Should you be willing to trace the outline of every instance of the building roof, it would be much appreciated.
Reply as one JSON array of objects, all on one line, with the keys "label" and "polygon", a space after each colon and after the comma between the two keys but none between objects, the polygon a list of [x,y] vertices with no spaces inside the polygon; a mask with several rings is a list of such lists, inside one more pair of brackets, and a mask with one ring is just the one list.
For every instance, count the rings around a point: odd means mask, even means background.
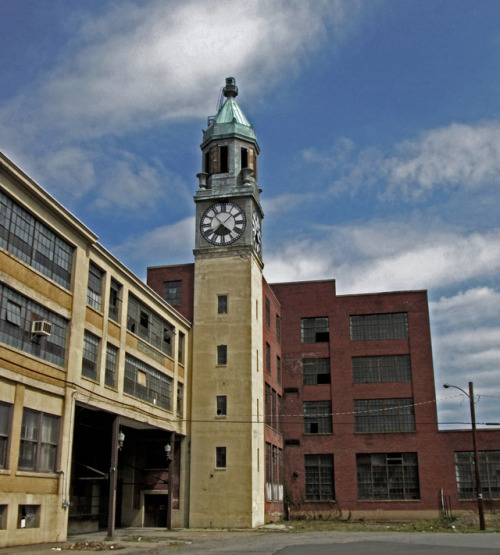
[{"label": "building roof", "polygon": [[204,130],[202,148],[210,141],[221,138],[233,137],[237,137],[254,143],[259,152],[257,138],[252,126],[239,106],[236,102],[234,98],[238,93],[234,78],[230,77],[226,79],[226,87],[224,87],[224,94],[227,98],[215,117],[209,121],[208,129]]}]

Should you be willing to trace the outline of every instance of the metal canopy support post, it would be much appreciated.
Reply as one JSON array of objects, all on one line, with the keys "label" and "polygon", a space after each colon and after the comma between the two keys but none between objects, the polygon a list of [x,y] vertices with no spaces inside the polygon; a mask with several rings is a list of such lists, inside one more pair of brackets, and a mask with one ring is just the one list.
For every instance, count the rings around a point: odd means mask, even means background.
[{"label": "metal canopy support post", "polygon": [[170,440],[172,451],[172,457],[170,461],[168,461],[168,487],[167,510],[167,529],[172,529],[172,506],[173,488],[174,468],[175,446],[175,432],[171,432]]},{"label": "metal canopy support post", "polygon": [[117,474],[118,454],[118,440],[120,421],[119,416],[115,416],[112,426],[111,449],[111,458],[109,476],[109,494],[108,517],[108,538],[111,539],[114,537],[115,527],[116,503]]}]

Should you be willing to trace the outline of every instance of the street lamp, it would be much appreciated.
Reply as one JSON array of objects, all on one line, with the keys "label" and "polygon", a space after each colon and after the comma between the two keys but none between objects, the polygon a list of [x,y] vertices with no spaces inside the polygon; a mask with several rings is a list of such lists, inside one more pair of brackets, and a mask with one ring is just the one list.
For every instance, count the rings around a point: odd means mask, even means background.
[{"label": "street lamp", "polygon": [[483,498],[480,475],[479,458],[477,444],[476,424],[474,400],[473,382],[469,382],[469,393],[457,386],[449,384],[444,384],[443,388],[454,388],[459,390],[469,398],[472,428],[473,445],[474,453],[474,460],[476,484],[477,498],[480,530],[485,530],[485,522]]}]

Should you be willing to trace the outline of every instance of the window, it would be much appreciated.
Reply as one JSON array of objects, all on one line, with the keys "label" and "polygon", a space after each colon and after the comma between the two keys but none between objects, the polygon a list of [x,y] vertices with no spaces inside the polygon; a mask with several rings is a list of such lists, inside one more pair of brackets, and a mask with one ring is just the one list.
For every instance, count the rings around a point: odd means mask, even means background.
[{"label": "window", "polygon": [[283,464],[282,466],[283,459],[282,450],[276,446],[266,442],[265,451],[266,473],[266,500],[271,501],[283,501]]},{"label": "window", "polygon": [[206,168],[207,173],[211,174],[226,173],[229,171],[229,155],[228,146],[221,146],[217,145],[210,148],[209,153],[208,159],[205,157],[205,163],[209,165]]},{"label": "window", "polygon": [[21,207],[0,191],[0,246],[68,290],[71,286],[71,280],[73,256],[73,247],[63,240]]},{"label": "window", "polygon": [[377,314],[363,315],[355,315],[350,317],[350,333],[352,341],[365,340],[403,339],[408,337],[408,322],[407,313],[400,313]]},{"label": "window", "polygon": [[216,447],[216,467],[219,468],[226,468],[226,447]]},{"label": "window", "polygon": [[172,378],[158,371],[152,367],[126,353],[125,358],[125,369],[124,392],[152,404],[171,411]]},{"label": "window", "polygon": [[178,341],[178,360],[179,364],[184,364],[184,360],[185,342],[185,334],[181,332],[179,332]]},{"label": "window", "polygon": [[175,336],[175,330],[173,326],[150,309],[135,297],[129,293],[127,316],[127,329],[167,355],[172,356],[173,337]]},{"label": "window", "polygon": [[330,376],[330,358],[317,358],[315,359],[303,359],[302,363],[303,369],[303,384],[307,385],[330,384],[331,381]]},{"label": "window", "polygon": [[302,318],[301,325],[302,343],[329,342],[329,325],[327,317],[320,317],[318,318]]},{"label": "window", "polygon": [[8,505],[0,505],[0,530],[5,530],[7,527],[7,519]]},{"label": "window", "polygon": [[334,482],[334,476],[333,455],[329,454],[316,455],[315,454],[305,455],[305,479],[306,501],[330,501],[335,499]]},{"label": "window", "polygon": [[389,356],[384,356],[356,357],[352,358],[353,380],[354,383],[394,382],[402,382],[411,381],[411,368],[409,355],[391,355]]},{"label": "window", "polygon": [[87,295],[87,305],[99,311],[101,310],[102,298],[102,290],[103,278],[104,272],[94,264],[90,261],[89,270],[88,282]]},{"label": "window", "polygon": [[83,349],[82,370],[82,375],[90,379],[97,381],[98,379],[98,358],[99,354],[100,338],[86,330],[85,329]]},{"label": "window", "polygon": [[414,407],[412,398],[395,398],[391,399],[367,399],[354,401],[355,421],[355,432],[374,433],[401,432],[411,432],[415,431]]},{"label": "window", "polygon": [[283,411],[282,406],[283,408],[282,402],[282,398],[278,393],[277,398],[277,411],[278,415],[277,422],[277,431],[282,434],[282,417]]},{"label": "window", "polygon": [[[500,451],[479,451],[479,465],[480,471],[481,487],[483,494],[483,498],[492,499],[496,499],[500,498]],[[476,484],[474,462],[474,456],[473,452],[455,452],[455,464],[458,494],[459,499],[477,499]]]},{"label": "window", "polygon": [[41,472],[54,472],[56,468],[56,460],[58,444],[59,430],[59,417],[26,408],[23,411],[23,415],[21,431],[21,439],[18,465],[20,469]]},{"label": "window", "polygon": [[265,300],[265,323],[268,328],[270,328],[270,302],[269,298],[266,297]]},{"label": "window", "polygon": [[265,421],[266,425],[271,426],[272,424],[272,389],[270,385],[266,383],[265,386]]},{"label": "window", "polygon": [[18,522],[17,526],[19,529],[28,528],[40,528],[40,505],[18,505]]},{"label": "window", "polygon": [[6,312],[6,320],[10,323],[16,326],[21,326],[22,322],[22,307],[19,305],[10,301],[7,301]]},{"label": "window", "polygon": [[[10,288],[0,284],[0,341],[12,347],[43,359],[59,366],[64,366],[67,329],[68,321]],[[46,320],[52,324],[50,336],[33,336],[32,331],[32,322]]]},{"label": "window", "polygon": [[218,345],[217,348],[217,365],[226,365],[227,363],[227,345]]},{"label": "window", "polygon": [[378,453],[374,454],[358,454],[356,458],[358,487],[358,500],[407,500],[420,499],[417,458],[417,453]]},{"label": "window", "polygon": [[304,423],[304,434],[325,434],[332,433],[332,414],[331,401],[311,401],[303,403]]},{"label": "window", "polygon": [[177,387],[177,415],[182,417],[183,413],[183,384],[178,382]]},{"label": "window", "polygon": [[266,372],[269,374],[271,374],[271,348],[269,344],[267,342],[266,345]]},{"label": "window", "polygon": [[181,305],[182,281],[178,280],[176,281],[169,281],[163,282],[163,297],[167,302],[173,306],[177,306]]},{"label": "window", "polygon": [[9,438],[10,425],[11,407],[12,405],[0,402],[0,468],[6,468],[7,462],[7,458]]},{"label": "window", "polygon": [[108,315],[110,319],[116,322],[120,321],[119,320],[119,310],[121,301],[120,297],[122,286],[115,280],[111,278],[110,290],[110,294]]},{"label": "window", "polygon": [[106,351],[105,381],[105,385],[115,388],[116,384],[116,374],[118,358],[118,349],[112,345],[108,343]]},{"label": "window", "polygon": [[276,315],[276,339],[278,343],[280,343],[281,337],[281,317],[278,315]]},{"label": "window", "polygon": [[222,416],[227,415],[227,396],[223,395],[219,396],[218,395],[216,401],[217,403],[217,414],[218,416]]},{"label": "window", "polygon": [[228,299],[227,295],[218,295],[218,314],[226,314],[228,311]]},{"label": "window", "polygon": [[277,380],[278,384],[281,384],[282,379],[281,370],[281,360],[279,356],[277,356],[276,359],[277,376]]}]

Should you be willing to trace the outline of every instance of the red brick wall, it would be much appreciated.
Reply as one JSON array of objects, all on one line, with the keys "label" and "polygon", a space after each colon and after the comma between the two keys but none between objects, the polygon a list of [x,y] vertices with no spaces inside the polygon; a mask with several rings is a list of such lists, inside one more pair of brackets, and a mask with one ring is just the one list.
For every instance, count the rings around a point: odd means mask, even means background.
[{"label": "red brick wall", "polygon": [[163,282],[168,281],[182,281],[181,305],[173,307],[191,322],[193,321],[194,285],[194,263],[188,264],[167,266],[151,267],[147,267],[147,284],[159,295],[163,298]]},{"label": "red brick wall", "polygon": [[[454,450],[470,449],[470,432],[438,432],[427,296],[426,291],[417,291],[363,295],[336,296],[334,280],[270,285],[282,307],[282,365],[284,396],[285,478],[287,487],[293,501],[292,511],[315,511],[332,508],[331,504],[305,501],[304,454],[334,454],[335,494],[340,509],[347,510],[372,511],[377,509],[415,511],[424,510],[440,510],[440,488],[452,498],[453,508],[474,508],[474,502],[458,502],[454,463]],[[356,453],[417,452],[420,483],[420,501],[358,501],[356,465]],[[401,398],[413,398],[415,406],[416,433],[383,433],[363,434],[354,432],[354,399]],[[408,354],[411,360],[412,382],[397,383],[353,384],[351,357],[383,355]],[[409,339],[375,341],[350,341],[350,315],[383,313],[408,312]],[[303,435],[303,401],[332,400],[333,433],[324,435]],[[302,385],[302,358],[329,357],[331,365],[331,385]],[[301,344],[301,317],[329,317],[330,339],[328,343]],[[500,432],[481,432],[483,448],[500,449]],[[299,440],[301,445],[285,445],[290,440]]]}]

